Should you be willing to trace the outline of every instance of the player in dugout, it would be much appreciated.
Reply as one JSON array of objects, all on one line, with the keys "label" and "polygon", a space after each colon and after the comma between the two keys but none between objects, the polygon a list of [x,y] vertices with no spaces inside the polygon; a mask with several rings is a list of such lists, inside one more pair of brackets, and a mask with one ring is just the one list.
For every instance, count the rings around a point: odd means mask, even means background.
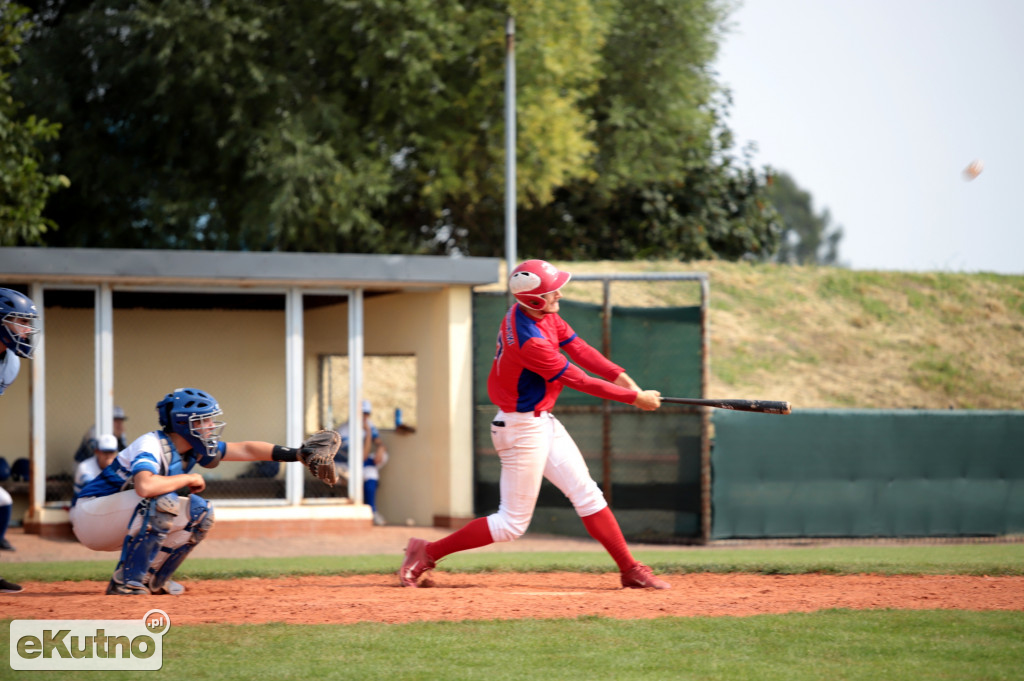
[{"label": "player in dugout", "polygon": [[[453,553],[518,538],[524,534],[532,518],[543,477],[548,479],[569,498],[589,534],[603,545],[619,567],[623,588],[669,589],[670,585],[633,557],[616,520],[574,440],[551,411],[565,386],[602,398],[615,400],[650,412],[661,406],[661,392],[641,389],[626,372],[580,338],[559,314],[560,290],[572,276],[543,260],[526,260],[512,271],[508,285],[517,302],[505,313],[498,332],[496,351],[488,379],[488,396],[499,409],[490,426],[491,438],[501,462],[499,507],[495,514],[474,520],[452,534],[432,543],[415,537],[409,540],[398,577],[402,586],[417,587],[419,578],[442,558]],[[590,376],[562,354],[562,350],[580,366],[602,378]]]}]

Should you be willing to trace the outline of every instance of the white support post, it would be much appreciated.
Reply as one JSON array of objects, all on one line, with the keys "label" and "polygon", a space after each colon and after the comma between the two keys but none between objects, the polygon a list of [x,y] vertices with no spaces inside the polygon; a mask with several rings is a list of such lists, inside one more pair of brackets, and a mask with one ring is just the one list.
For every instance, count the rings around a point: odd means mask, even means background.
[{"label": "white support post", "polygon": [[515,22],[513,17],[508,17],[506,23],[506,72],[505,93],[506,159],[505,198],[505,220],[506,277],[510,275],[516,264],[517,254],[516,184],[516,140],[517,136],[516,123]]},{"label": "white support post", "polygon": [[363,289],[355,289],[349,298],[348,317],[349,390],[349,477],[349,497],[355,505],[363,504],[363,453],[362,410],[361,406],[363,381],[362,374],[364,347],[363,342]]},{"label": "white support post", "polygon": [[94,333],[95,373],[94,382],[96,394],[94,427],[96,439],[103,433],[112,433],[114,396],[113,391],[114,374],[113,367],[113,316],[112,289],[109,283],[104,283],[95,288],[94,301],[95,328]]},{"label": "white support post", "polygon": [[[286,387],[286,446],[296,446],[304,440],[304,383],[303,358],[304,354],[303,333],[303,295],[301,289],[290,287],[286,293]],[[301,505],[304,494],[304,468],[301,462],[293,462],[286,467],[286,497],[289,505]]]},{"label": "white support post", "polygon": [[30,359],[31,373],[30,399],[31,403],[31,442],[29,454],[33,469],[30,480],[31,489],[30,498],[33,507],[29,509],[29,517],[41,521],[41,510],[45,503],[46,493],[46,469],[47,465],[46,446],[46,346],[44,290],[42,284],[34,283],[30,287],[30,297],[37,307],[38,315],[39,340],[31,361]]}]

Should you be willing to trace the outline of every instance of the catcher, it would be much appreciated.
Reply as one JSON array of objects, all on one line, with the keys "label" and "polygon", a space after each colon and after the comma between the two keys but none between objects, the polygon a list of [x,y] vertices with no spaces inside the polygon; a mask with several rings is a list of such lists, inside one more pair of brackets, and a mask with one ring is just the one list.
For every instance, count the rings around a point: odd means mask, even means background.
[{"label": "catcher", "polygon": [[[196,545],[204,538],[214,522],[213,505],[198,494],[206,488],[202,475],[190,472],[196,465],[212,469],[222,461],[300,461],[326,484],[333,486],[339,478],[333,460],[342,439],[335,431],[321,431],[310,436],[298,449],[258,441],[222,442],[219,438],[225,423],[216,419],[223,414],[217,402],[209,393],[193,388],[182,388],[168,394],[156,404],[161,429],[146,433],[117,454],[116,458],[74,497],[69,516],[75,536],[86,546],[97,551],[121,551],[120,559],[105,593],[122,595],[183,594],[186,588],[170,578]],[[187,487],[190,493],[186,498],[176,492]]]}]

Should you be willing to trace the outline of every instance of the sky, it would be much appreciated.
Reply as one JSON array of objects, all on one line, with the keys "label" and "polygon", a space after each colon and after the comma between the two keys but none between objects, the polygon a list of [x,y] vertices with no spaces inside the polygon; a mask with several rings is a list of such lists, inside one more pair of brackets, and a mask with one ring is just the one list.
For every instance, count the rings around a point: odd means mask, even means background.
[{"label": "sky", "polygon": [[[719,83],[732,91],[733,103],[728,124],[740,144],[757,143],[752,163],[790,173],[800,188],[810,192],[816,214],[826,208],[844,233],[838,249],[841,263],[857,270],[1024,273],[1024,0],[741,0],[743,4],[731,13],[716,65]],[[965,181],[963,169],[979,158],[985,166],[973,181]]]}]

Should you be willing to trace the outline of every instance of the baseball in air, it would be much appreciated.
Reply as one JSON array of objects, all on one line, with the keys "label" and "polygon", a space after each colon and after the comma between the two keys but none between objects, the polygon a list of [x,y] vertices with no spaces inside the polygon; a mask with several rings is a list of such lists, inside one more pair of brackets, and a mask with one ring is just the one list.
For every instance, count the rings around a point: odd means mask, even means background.
[{"label": "baseball in air", "polygon": [[983,163],[980,159],[972,161],[964,170],[963,173],[966,180],[973,180],[980,175],[984,167]]}]

